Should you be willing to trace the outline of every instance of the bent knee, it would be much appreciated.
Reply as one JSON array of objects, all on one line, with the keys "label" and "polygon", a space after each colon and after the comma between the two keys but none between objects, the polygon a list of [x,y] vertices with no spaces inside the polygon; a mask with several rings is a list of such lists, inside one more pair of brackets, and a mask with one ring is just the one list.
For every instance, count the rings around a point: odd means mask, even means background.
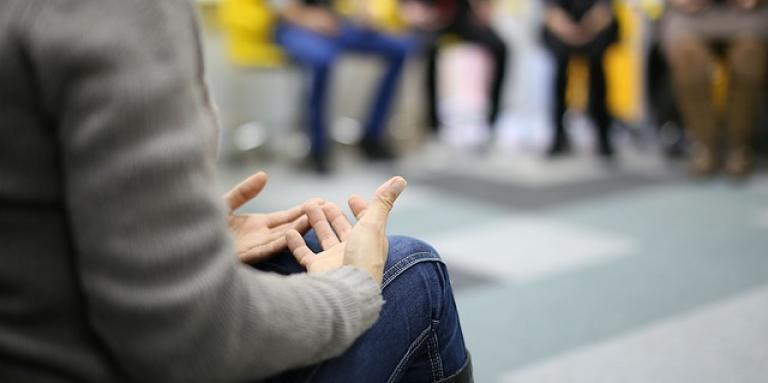
[{"label": "bent knee", "polygon": [[698,63],[706,65],[710,56],[710,50],[703,41],[695,38],[676,39],[665,43],[664,48],[666,57],[672,66],[686,67],[694,63]]},{"label": "bent knee", "polygon": [[729,63],[734,81],[741,83],[756,85],[762,85],[765,70],[766,54],[766,49],[765,45],[762,41],[755,39],[744,39],[735,41],[731,45],[729,55]]},{"label": "bent knee", "polygon": [[388,236],[389,242],[389,258],[393,259],[397,261],[414,254],[428,254],[439,260],[439,256],[436,250],[429,244],[421,240],[406,236],[396,235]]},{"label": "bent knee", "polygon": [[384,274],[383,288],[385,287],[396,279],[401,278],[410,278],[408,275],[418,278],[430,280],[435,283],[441,283],[448,278],[442,260],[436,250],[430,245],[423,241],[414,238],[403,236],[389,236],[389,251]]}]

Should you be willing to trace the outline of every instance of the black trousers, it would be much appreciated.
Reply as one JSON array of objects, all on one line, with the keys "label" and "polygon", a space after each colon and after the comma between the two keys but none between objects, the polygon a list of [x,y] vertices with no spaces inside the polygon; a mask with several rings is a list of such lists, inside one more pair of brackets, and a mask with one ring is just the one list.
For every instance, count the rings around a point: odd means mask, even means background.
[{"label": "black trousers", "polygon": [[607,106],[607,91],[605,71],[603,60],[607,48],[617,40],[618,30],[617,25],[615,24],[598,34],[591,42],[579,47],[574,47],[567,44],[546,29],[543,34],[545,44],[554,56],[555,63],[554,100],[551,113],[554,129],[553,144],[561,143],[566,139],[565,134],[563,117],[566,111],[566,90],[568,79],[568,67],[571,57],[578,55],[585,57],[588,62],[589,80],[589,93],[588,114],[595,124],[597,129],[598,138],[601,144],[608,144],[608,133],[611,123],[611,119]]},{"label": "black trousers", "polygon": [[489,90],[490,107],[488,115],[488,121],[492,128],[498,117],[500,107],[502,88],[504,82],[508,57],[508,49],[506,44],[493,28],[470,19],[458,21],[444,28],[431,38],[427,48],[427,67],[426,82],[428,101],[428,116],[430,125],[435,132],[439,128],[440,123],[437,111],[438,98],[437,81],[438,76],[437,69],[440,48],[439,43],[439,37],[448,34],[454,34],[462,39],[479,45],[486,49],[492,56],[494,66],[493,71],[492,83]]}]

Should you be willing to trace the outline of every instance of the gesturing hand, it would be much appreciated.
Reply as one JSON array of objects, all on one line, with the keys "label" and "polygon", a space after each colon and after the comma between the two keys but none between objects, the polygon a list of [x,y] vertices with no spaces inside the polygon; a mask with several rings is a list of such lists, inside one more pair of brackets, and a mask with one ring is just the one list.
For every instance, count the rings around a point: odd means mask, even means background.
[{"label": "gesturing hand", "polygon": [[321,273],[335,269],[343,265],[346,242],[352,229],[352,225],[336,204],[326,203],[322,206],[310,202],[305,208],[310,224],[315,231],[323,251],[317,254],[307,247],[302,235],[294,230],[289,231],[286,236],[288,246],[296,259],[310,273]]},{"label": "gesturing hand", "polygon": [[[258,195],[263,189],[267,182],[267,175],[262,171],[244,180],[223,196],[230,209],[230,214],[228,218],[229,227],[234,236],[237,255],[242,262],[255,263],[265,260],[286,248],[286,232],[293,230],[304,233],[309,229],[309,222],[305,214],[303,204],[287,210],[264,214],[234,214],[235,210]],[[318,206],[323,202],[319,200],[310,201]]]},{"label": "gesturing hand", "polygon": [[396,200],[407,185],[403,177],[395,177],[378,187],[369,206],[360,196],[354,196],[349,199],[349,205],[353,213],[357,218],[357,222],[353,227],[337,206],[328,203],[321,207],[317,204],[308,204],[306,210],[310,223],[318,235],[323,251],[316,255],[309,249],[298,231],[290,229],[286,236],[289,248],[299,262],[311,273],[325,272],[346,265],[352,265],[369,272],[376,282],[381,283],[388,250],[388,243],[385,231],[389,214]]}]

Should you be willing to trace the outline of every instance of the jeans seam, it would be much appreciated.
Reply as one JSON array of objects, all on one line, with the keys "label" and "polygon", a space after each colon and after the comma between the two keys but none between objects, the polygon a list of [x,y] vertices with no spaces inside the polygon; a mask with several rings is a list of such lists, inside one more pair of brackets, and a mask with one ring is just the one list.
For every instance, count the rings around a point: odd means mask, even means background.
[{"label": "jeans seam", "polygon": [[427,344],[430,363],[432,374],[432,381],[435,382],[442,380],[444,376],[443,368],[439,350],[439,343],[437,333],[437,328],[439,325],[439,320],[432,320],[430,339]]},{"label": "jeans seam", "polygon": [[435,254],[428,252],[418,252],[420,253],[415,253],[403,258],[385,271],[382,286],[382,290],[388,286],[393,280],[413,265],[424,262],[437,262],[442,263],[442,260]]},{"label": "jeans seam", "polygon": [[400,376],[404,368],[408,363],[414,354],[419,351],[422,347],[425,341],[429,340],[429,335],[431,334],[433,329],[430,325],[424,330],[419,335],[411,344],[406,352],[397,365],[387,381],[387,383],[394,383]]}]

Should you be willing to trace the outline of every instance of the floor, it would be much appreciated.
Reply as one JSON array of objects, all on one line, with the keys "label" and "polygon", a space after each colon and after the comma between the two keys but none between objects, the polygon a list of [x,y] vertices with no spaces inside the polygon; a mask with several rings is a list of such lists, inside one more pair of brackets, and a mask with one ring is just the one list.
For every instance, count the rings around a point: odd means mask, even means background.
[{"label": "floor", "polygon": [[265,192],[246,209],[256,211],[287,207],[317,195],[342,204],[350,193],[368,193],[391,175],[403,174],[410,184],[392,214],[389,233],[415,236],[434,244],[449,266],[468,346],[474,357],[477,382],[713,382],[768,382],[768,176],[761,174],[744,183],[720,179],[696,182],[687,178],[681,163],[664,161],[653,151],[624,146],[616,163],[603,163],[584,150],[565,160],[547,160],[535,154],[512,154],[499,148],[483,154],[463,153],[432,142],[391,166],[364,164],[350,148],[338,149],[336,174],[324,178],[305,172],[284,161],[224,161],[221,167],[222,187],[229,186],[256,169],[266,169],[272,178]]},{"label": "floor", "polygon": [[[682,163],[663,160],[653,145],[642,147],[620,139],[618,161],[606,164],[592,157],[583,129],[576,126],[578,153],[564,160],[546,160],[539,154],[546,139],[542,116],[509,114],[501,137],[509,143],[481,153],[460,151],[429,141],[424,145],[421,101],[418,62],[407,71],[392,124],[392,135],[409,153],[394,165],[372,165],[362,162],[352,147],[338,144],[334,176],[320,177],[296,168],[294,159],[307,147],[295,133],[300,130],[301,73],[298,68],[264,69],[234,68],[226,62],[222,41],[216,33],[206,33],[206,59],[214,97],[218,100],[225,129],[220,170],[222,190],[257,170],[267,170],[271,181],[261,196],[244,209],[258,211],[286,208],[317,195],[342,205],[350,193],[368,194],[391,175],[405,175],[410,184],[391,216],[389,233],[414,236],[433,243],[449,266],[468,347],[472,351],[478,383],[598,383],[602,382],[647,383],[768,383],[768,173],[764,170],[745,183],[720,178],[704,181],[689,180]],[[357,118],[363,113],[367,97],[358,90],[372,88],[379,69],[374,61],[342,61],[332,102],[332,135],[339,142],[352,142]],[[533,60],[526,70],[534,74],[539,62]]]}]

